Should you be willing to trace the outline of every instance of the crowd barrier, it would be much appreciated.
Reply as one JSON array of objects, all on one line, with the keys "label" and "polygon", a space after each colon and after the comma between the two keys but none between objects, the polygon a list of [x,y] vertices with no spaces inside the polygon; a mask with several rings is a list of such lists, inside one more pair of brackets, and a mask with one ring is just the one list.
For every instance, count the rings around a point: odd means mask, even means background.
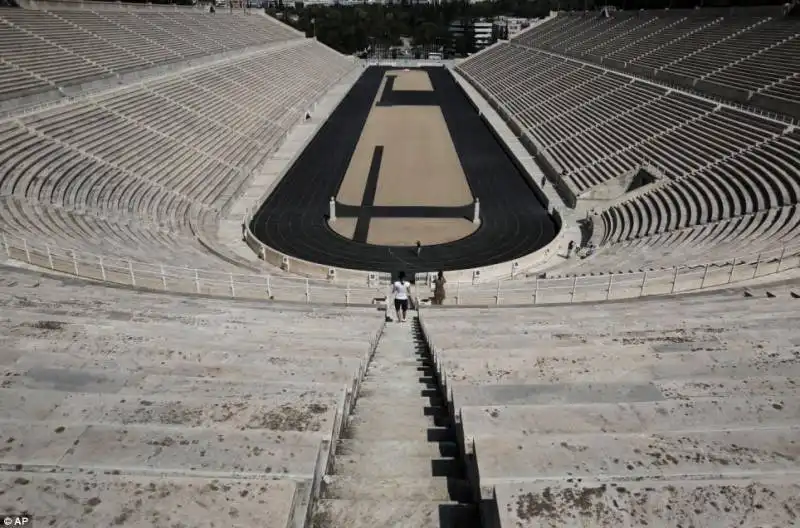
[{"label": "crowd barrier", "polygon": [[[334,273],[329,280],[305,278],[278,274],[245,274],[165,265],[91,254],[40,243],[6,233],[2,237],[2,250],[8,258],[47,270],[105,283],[187,294],[203,294],[217,297],[314,303],[356,305],[375,304],[384,300],[388,291],[389,279],[387,274],[368,274],[366,279],[343,279]],[[447,285],[448,304],[465,305],[540,304],[598,301],[685,292],[722,286],[782,272],[800,267],[800,246],[785,247],[703,264],[620,273],[554,278],[543,278],[481,282],[476,278],[470,281],[450,280]],[[425,302],[425,290],[431,284],[432,274],[423,274],[417,279],[416,295]]]},{"label": "crowd barrier", "polygon": [[638,270],[625,273],[616,273],[549,278],[538,278],[521,281],[498,281],[494,284],[475,285],[458,281],[447,283],[447,293],[450,300],[447,304],[478,306],[495,305],[527,305],[584,302],[591,302],[690,292],[714,288],[776,274],[800,267],[800,246],[791,248],[785,247],[756,254],[700,264],[657,269]]},{"label": "crowd barrier", "polygon": [[437,67],[453,67],[454,61],[450,59],[416,59],[400,58],[396,59],[386,58],[368,58],[366,59],[359,59],[360,64],[364,67],[377,66],[382,66],[400,68]]}]

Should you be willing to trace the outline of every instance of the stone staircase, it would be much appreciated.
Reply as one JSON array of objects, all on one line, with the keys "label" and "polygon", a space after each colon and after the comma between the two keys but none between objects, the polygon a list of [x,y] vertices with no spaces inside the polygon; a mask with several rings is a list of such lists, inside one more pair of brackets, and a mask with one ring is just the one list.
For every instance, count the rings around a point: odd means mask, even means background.
[{"label": "stone staircase", "polygon": [[316,505],[311,524],[315,528],[373,528],[378,525],[415,528],[436,527],[480,527],[478,509],[471,501],[471,495],[459,454],[452,417],[448,413],[416,318],[408,323],[387,325],[366,375],[342,438],[336,448],[332,472],[324,477],[321,496]]}]

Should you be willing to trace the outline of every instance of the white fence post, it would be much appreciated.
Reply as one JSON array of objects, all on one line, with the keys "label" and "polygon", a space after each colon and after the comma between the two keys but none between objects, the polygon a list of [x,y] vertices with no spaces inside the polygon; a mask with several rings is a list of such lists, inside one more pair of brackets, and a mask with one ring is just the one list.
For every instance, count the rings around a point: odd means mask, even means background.
[{"label": "white fence post", "polygon": [[167,290],[167,286],[165,274],[164,266],[160,264],[160,268],[162,285],[163,290],[165,291]]},{"label": "white fence post", "polygon": [[609,275],[609,280],[607,286],[605,299],[608,300],[610,297],[612,289],[613,281],[613,277],[614,277],[613,273]]},{"label": "white fence post", "polygon": [[350,300],[350,282],[349,279],[346,283],[345,298],[345,304],[349,306]]},{"label": "white fence post", "polygon": [[5,250],[6,253],[9,258],[11,257],[10,249],[6,235],[3,232],[2,237],[3,243]]},{"label": "white fence post", "polygon": [[195,267],[194,273],[195,277],[195,285],[196,293],[200,293],[201,291],[199,275],[198,271]]},{"label": "white fence post", "polygon": [[640,287],[639,297],[643,296],[647,278],[647,270],[645,270],[643,274],[643,278]]},{"label": "white fence post", "polygon": [[575,292],[577,284],[578,277],[577,274],[574,278],[571,291],[570,298],[570,302],[571,304],[574,300]]},{"label": "white fence post", "polygon": [[54,265],[52,256],[49,244],[46,247],[49,265],[50,269],[52,270],[54,269]]},{"label": "white fence post", "polygon": [[237,296],[235,294],[235,288],[233,276],[232,271],[229,275],[230,285],[231,296],[233,297]]},{"label": "white fence post", "polygon": [[755,278],[757,276],[760,266],[762,255],[763,254],[759,253],[757,259],[756,265],[753,274],[753,278]]},{"label": "white fence post", "polygon": [[23,244],[27,262],[30,264],[31,262],[30,254],[26,239],[23,238]]},{"label": "white fence post", "polygon": [[309,280],[307,277],[305,280],[305,290],[306,302],[309,303],[310,301],[310,287]]},{"label": "white fence post", "polygon": [[731,264],[731,268],[728,277],[727,283],[731,283],[732,281],[736,263],[736,257],[734,257]]},{"label": "white fence post", "polygon": [[74,272],[76,276],[79,276],[78,264],[76,252],[75,250],[72,250],[72,256]]},{"label": "white fence post", "polygon": [[136,286],[134,272],[131,260],[128,260],[128,265],[131,283],[132,286]]},{"label": "white fence post", "polygon": [[701,282],[700,289],[704,288],[704,287],[707,277],[710,265],[708,262],[705,266],[704,273]]},{"label": "white fence post", "polygon": [[457,289],[456,290],[456,304],[459,305],[461,304],[460,289],[460,279],[459,279],[456,284]]},{"label": "white fence post", "polygon": [[537,303],[539,288],[539,277],[537,276],[535,280],[535,285],[533,297],[533,304],[536,305]]},{"label": "white fence post", "polygon": [[500,280],[497,281],[496,294],[496,305],[502,304],[501,303],[500,292],[501,282]]},{"label": "white fence post", "polygon": [[106,272],[103,261],[103,257],[102,256],[98,256],[99,265],[101,273],[102,280],[105,282],[107,279]]},{"label": "white fence post", "polygon": [[670,293],[674,293],[676,286],[679,268],[679,266],[675,266],[674,269],[672,284]]},{"label": "white fence post", "polygon": [[268,298],[271,299],[272,297],[271,286],[270,279],[270,275],[267,275],[266,280],[266,289]]}]

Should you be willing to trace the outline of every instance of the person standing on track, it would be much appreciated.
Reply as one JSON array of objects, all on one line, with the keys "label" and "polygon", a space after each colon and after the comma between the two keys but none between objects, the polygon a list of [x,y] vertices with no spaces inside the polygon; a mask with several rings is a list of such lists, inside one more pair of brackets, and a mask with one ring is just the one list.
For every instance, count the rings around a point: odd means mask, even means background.
[{"label": "person standing on track", "polygon": [[394,304],[398,322],[405,322],[409,304],[409,296],[411,285],[408,281],[405,280],[405,272],[401,271],[398,275],[398,279],[392,284],[392,294],[394,297]]}]

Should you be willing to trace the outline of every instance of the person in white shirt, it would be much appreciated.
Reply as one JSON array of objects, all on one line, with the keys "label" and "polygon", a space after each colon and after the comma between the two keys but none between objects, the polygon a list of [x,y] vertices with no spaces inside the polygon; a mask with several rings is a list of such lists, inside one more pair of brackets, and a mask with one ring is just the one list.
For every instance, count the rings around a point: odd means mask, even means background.
[{"label": "person in white shirt", "polygon": [[394,304],[398,322],[404,322],[406,319],[406,314],[408,310],[409,302],[409,295],[411,284],[405,280],[405,273],[401,271],[398,275],[398,279],[392,284],[392,294],[394,297]]}]

